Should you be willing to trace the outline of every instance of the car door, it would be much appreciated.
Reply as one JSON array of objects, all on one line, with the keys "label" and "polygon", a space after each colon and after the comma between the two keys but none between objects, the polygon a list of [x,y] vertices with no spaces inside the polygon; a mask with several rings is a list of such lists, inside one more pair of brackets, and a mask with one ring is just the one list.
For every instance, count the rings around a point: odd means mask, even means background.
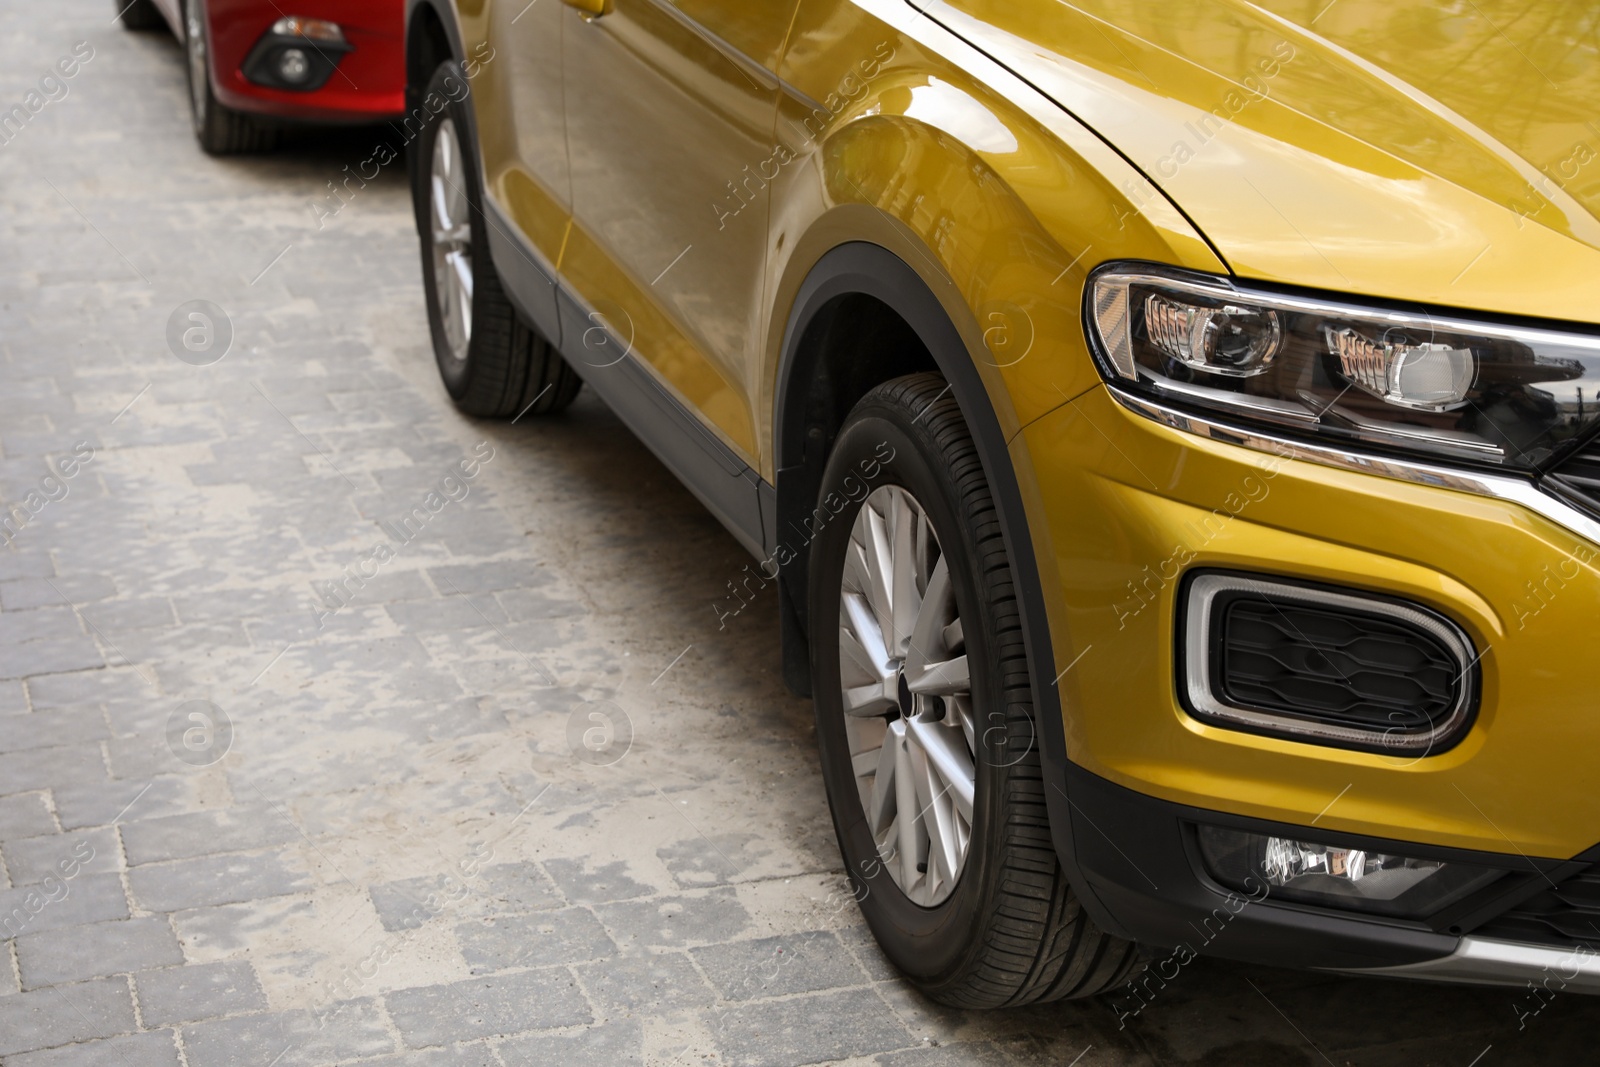
[{"label": "car door", "polygon": [[744,465],[760,465],[754,419],[769,183],[784,152],[773,140],[778,80],[774,73],[796,0],[570,0],[563,35],[563,60],[574,219],[562,262],[562,277],[586,315],[586,328],[603,322]]}]

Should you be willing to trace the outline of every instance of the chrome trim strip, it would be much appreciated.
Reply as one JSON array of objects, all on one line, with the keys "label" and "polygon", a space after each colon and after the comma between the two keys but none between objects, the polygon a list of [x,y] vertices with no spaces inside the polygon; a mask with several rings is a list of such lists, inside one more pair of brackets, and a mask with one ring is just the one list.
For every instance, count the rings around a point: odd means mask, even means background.
[{"label": "chrome trim strip", "polygon": [[1109,394],[1126,409],[1169,427],[1215,441],[1250,448],[1287,458],[1515,503],[1590,542],[1600,546],[1600,523],[1522,478],[1489,474],[1357,453],[1295,441],[1202,418],[1145,400],[1108,385]]},{"label": "chrome trim strip", "polygon": [[[1475,685],[1469,673],[1477,659],[1468,638],[1442,617],[1382,598],[1340,593],[1269,580],[1224,573],[1203,573],[1192,578],[1187,595],[1185,628],[1184,683],[1195,718],[1224,727],[1241,727],[1291,739],[1355,745],[1401,755],[1428,755],[1437,743],[1456,734],[1474,707]],[[1255,593],[1278,600],[1310,604],[1323,604],[1356,612],[1386,616],[1426,632],[1446,647],[1458,666],[1456,699],[1447,716],[1427,732],[1408,733],[1328,724],[1289,714],[1224,703],[1216,694],[1211,672],[1211,630],[1212,604],[1219,594],[1230,591]]]},{"label": "chrome trim strip", "polygon": [[1600,954],[1586,947],[1556,948],[1464,936],[1452,954],[1433,960],[1381,968],[1339,969],[1339,973],[1368,977],[1395,977],[1468,984],[1522,986],[1526,983],[1538,983],[1553,992],[1572,992],[1600,994]]}]

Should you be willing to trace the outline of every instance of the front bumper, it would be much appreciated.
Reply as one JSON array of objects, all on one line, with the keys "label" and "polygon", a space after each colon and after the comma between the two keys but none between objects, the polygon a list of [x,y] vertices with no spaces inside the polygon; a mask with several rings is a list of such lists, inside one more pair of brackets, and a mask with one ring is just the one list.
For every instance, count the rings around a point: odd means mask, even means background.
[{"label": "front bumper", "polygon": [[[1600,794],[1590,785],[1589,754],[1600,749],[1600,721],[1587,671],[1600,586],[1592,541],[1514,501],[1463,492],[1446,478],[1429,485],[1308,462],[1181,431],[1132,412],[1098,386],[1024,428],[1011,444],[1039,564],[1056,670],[1071,665],[1059,680],[1066,769],[1055,768],[1061,791],[1053,815],[1064,862],[1101,922],[1137,940],[1168,946],[1195,941],[1191,922],[1215,910],[1224,893],[1197,873],[1183,840],[1184,812],[1247,820],[1302,838],[1356,837],[1457,852],[1493,865],[1554,868],[1600,841]],[[1183,577],[1200,567],[1252,573],[1404,598],[1452,620],[1481,652],[1481,705],[1469,730],[1447,751],[1418,757],[1354,751],[1205,724],[1184,711],[1173,666]],[[1345,970],[1425,966],[1444,977],[1467,971],[1515,980],[1514,953],[1425,926],[1251,902],[1209,952],[1233,958]],[[1119,826],[1120,813],[1138,810],[1142,821]]]},{"label": "front bumper", "polygon": [[[306,0],[298,5],[274,5],[255,0],[209,0],[211,76],[218,100],[229,108],[263,116],[303,122],[354,123],[371,122],[403,113],[405,82],[403,15],[397,4],[391,15],[375,14],[372,6],[357,0]],[[350,49],[328,58],[337,61],[332,75],[315,91],[299,91],[260,84],[244,74],[248,58],[271,26],[286,13],[336,22],[343,28]]]},{"label": "front bumper", "polygon": [[1328,836],[1324,830],[1238,817],[1158,800],[1124,788],[1069,764],[1051,828],[1084,905],[1103,929],[1164,951],[1176,949],[1249,963],[1401,977],[1514,985],[1552,973],[1565,981],[1565,988],[1600,990],[1600,951],[1576,945],[1514,943],[1503,938],[1504,917],[1555,885],[1566,884],[1600,858],[1600,847],[1569,861],[1433,848],[1404,841],[1344,838],[1382,852],[1427,853],[1437,859],[1504,869],[1504,875],[1483,889],[1423,920],[1386,919],[1244,895],[1220,885],[1207,874],[1194,839],[1197,826],[1214,825],[1297,838]]},{"label": "front bumper", "polygon": [[[1589,756],[1600,749],[1600,721],[1589,671],[1600,589],[1595,550],[1577,535],[1514,502],[1324,466],[1186,433],[1133,413],[1098,387],[1026,427],[1011,443],[1032,531],[1056,668],[1072,665],[1059,680],[1067,758],[1083,769],[1141,793],[1186,805],[1295,825],[1507,855],[1574,856],[1600,839],[1600,791],[1593,790]],[[1474,723],[1448,751],[1420,757],[1361,752],[1254,734],[1200,722],[1181,707],[1173,665],[1183,576],[1202,567],[1268,575],[1404,598],[1452,620],[1480,651],[1481,701]]]}]

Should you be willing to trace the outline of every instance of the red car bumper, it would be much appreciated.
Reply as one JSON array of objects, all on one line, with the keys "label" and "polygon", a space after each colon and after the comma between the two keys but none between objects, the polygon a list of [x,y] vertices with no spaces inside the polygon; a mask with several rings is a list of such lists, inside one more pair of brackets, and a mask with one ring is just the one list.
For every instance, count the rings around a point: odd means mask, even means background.
[{"label": "red car bumper", "polygon": [[[211,73],[217,99],[227,107],[256,114],[303,121],[362,122],[386,118],[404,112],[404,0],[238,0],[210,0],[205,7],[209,18]],[[287,14],[337,22],[352,49],[340,56],[335,70],[321,87],[305,92],[260,85],[246,77],[243,67],[253,48],[274,23]]]}]

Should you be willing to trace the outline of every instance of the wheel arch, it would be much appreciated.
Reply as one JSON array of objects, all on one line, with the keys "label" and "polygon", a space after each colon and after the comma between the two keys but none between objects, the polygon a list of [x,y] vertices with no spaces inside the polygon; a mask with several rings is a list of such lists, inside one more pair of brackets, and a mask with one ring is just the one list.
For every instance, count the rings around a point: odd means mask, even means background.
[{"label": "wheel arch", "polygon": [[[829,315],[838,313],[842,300],[870,300],[899,320],[928,363],[911,369],[936,369],[946,379],[968,425],[994,497],[1013,574],[1033,692],[1036,733],[1055,849],[1073,886],[1098,922],[1109,918],[1087,889],[1072,853],[1069,802],[1063,787],[1066,777],[1065,732],[1041,577],[1021,487],[1000,421],[973,354],[954,319],[963,309],[951,312],[920,273],[892,250],[868,241],[851,241],[834,247],[815,262],[800,285],[784,328],[773,409],[773,440],[776,468],[775,545],[789,544],[799,551],[776,554],[785,682],[802,695],[810,695],[809,621],[806,615],[808,568],[804,520],[811,517],[821,483],[822,469],[834,436],[844,415],[817,401],[854,404],[847,391],[818,390],[830,380],[827,346]],[[872,378],[860,391],[905,372],[890,362],[878,373],[857,376],[856,384]],[[974,318],[967,327],[981,338]]]},{"label": "wheel arch", "polygon": [[422,91],[438,64],[450,58],[460,59],[464,53],[460,31],[449,5],[442,5],[433,0],[408,0],[405,23],[405,56],[408,112],[415,102],[415,95]]}]

